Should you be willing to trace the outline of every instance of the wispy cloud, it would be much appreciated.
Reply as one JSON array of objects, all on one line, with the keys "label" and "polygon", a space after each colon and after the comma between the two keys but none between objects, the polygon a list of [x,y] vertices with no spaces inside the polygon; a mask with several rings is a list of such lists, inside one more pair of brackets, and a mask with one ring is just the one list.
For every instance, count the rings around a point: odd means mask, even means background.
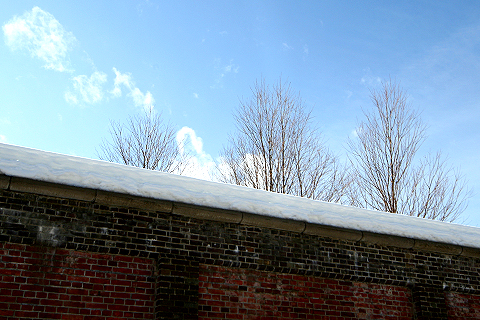
[{"label": "wispy cloud", "polygon": [[[478,143],[480,134],[466,134],[466,132],[478,132],[478,119],[480,119],[480,110],[479,106],[480,96],[478,77],[480,73],[480,23],[476,23],[467,27],[461,28],[452,33],[447,37],[426,50],[414,60],[404,66],[400,73],[399,78],[402,82],[403,87],[407,88],[409,96],[415,101],[415,105],[425,110],[435,109],[435,113],[430,115],[430,121],[429,133],[432,137],[449,132],[449,139],[454,139],[462,135],[455,144],[456,148],[468,149],[470,145]],[[441,141],[447,145],[447,141]]]},{"label": "wispy cloud", "polygon": [[0,124],[5,125],[10,125],[11,123],[10,119],[8,118],[0,118]]},{"label": "wispy cloud", "polygon": [[[2,26],[6,45],[13,51],[24,51],[29,53],[32,57],[37,58],[44,62],[44,68],[62,72],[67,71],[72,72],[67,54],[77,42],[74,35],[66,30],[54,16],[38,7],[34,7],[31,11],[26,12],[20,16],[15,16]],[[65,91],[64,98],[69,104],[93,104],[103,101],[106,92],[104,86],[107,81],[107,76],[104,72],[94,71],[90,76],[84,75],[73,76],[71,87]],[[144,93],[136,86],[130,73],[122,73],[113,68],[115,74],[114,87],[111,93],[113,97],[122,97],[122,89],[127,91],[126,96],[131,97],[136,107],[142,107],[146,109],[152,108],[154,101],[152,94],[148,91]],[[87,60],[95,71],[95,63],[87,56]]]},{"label": "wispy cloud", "polygon": [[353,92],[349,90],[345,90],[345,100],[348,100],[352,97],[353,93]]},{"label": "wispy cloud", "polygon": [[136,86],[134,82],[130,73],[122,73],[115,68],[112,68],[116,76],[114,82],[114,88],[111,92],[114,97],[118,97],[122,96],[122,87],[127,88],[127,96],[131,97],[136,107],[142,107],[146,110],[152,108],[155,101],[151,93],[148,90],[145,94],[138,88]]},{"label": "wispy cloud", "polygon": [[34,7],[31,11],[24,13],[21,17],[16,16],[9,21],[2,27],[5,38],[5,43],[12,51],[21,50],[25,50],[30,53],[32,57],[35,57],[45,62],[44,68],[62,72],[69,71],[68,64],[67,53],[75,43],[76,39],[72,33],[66,31],[60,23],[49,13],[44,11],[38,7]]},{"label": "wispy cloud", "polygon": [[228,64],[230,65],[226,65],[223,69],[225,74],[226,73],[232,72],[234,73],[238,73],[239,67],[239,66],[232,63]]},{"label": "wispy cloud", "polygon": [[137,12],[140,16],[146,11],[148,12],[152,10],[153,9],[158,10],[160,6],[154,2],[151,2],[150,0],[146,0],[144,1],[140,1],[137,6]]},{"label": "wispy cloud", "polygon": [[307,61],[306,60],[309,54],[309,48],[307,44],[306,43],[303,47],[302,56],[303,61]]},{"label": "wispy cloud", "polygon": [[213,88],[211,89],[219,88],[223,87],[223,80],[226,75],[230,73],[238,73],[240,68],[239,66],[233,63],[233,60],[230,60],[229,64],[226,65],[221,63],[221,59],[215,59],[214,65],[215,69],[220,70],[220,72],[215,80],[215,84],[209,87]]},{"label": "wispy cloud", "polygon": [[364,76],[361,78],[360,83],[368,87],[375,87],[381,84],[382,80],[380,77],[373,75],[371,70],[369,69],[371,68],[367,68],[363,70],[364,72]]},{"label": "wispy cloud", "polygon": [[72,80],[73,84],[73,91],[68,90],[65,94],[65,100],[72,104],[78,104],[81,102],[88,104],[94,104],[98,102],[102,101],[104,94],[103,89],[103,85],[107,80],[107,76],[105,73],[95,71],[89,78],[85,75],[74,76]]},{"label": "wispy cloud", "polygon": [[452,97],[456,102],[459,96],[465,97],[478,96],[478,75],[480,71],[480,53],[478,49],[480,46],[480,24],[476,24],[468,27],[463,28],[452,34],[443,41],[428,49],[421,58],[407,65],[402,72],[401,77],[406,80],[409,86],[417,88],[423,88],[424,96],[431,96],[435,92],[435,96],[442,95],[442,100],[448,96]]},{"label": "wispy cloud", "polygon": [[6,143],[7,141],[7,139],[5,135],[0,135],[0,142],[2,143]]},{"label": "wispy cloud", "polygon": [[286,43],[282,43],[282,48],[285,50],[291,50],[294,48]]},{"label": "wispy cloud", "polygon": [[308,55],[309,54],[309,50],[308,45],[305,44],[303,47],[303,53],[304,55]]},{"label": "wispy cloud", "polygon": [[193,95],[197,100],[199,97],[198,93],[193,93]]},{"label": "wispy cloud", "polygon": [[189,154],[188,161],[185,167],[186,169],[181,173],[184,175],[205,180],[212,180],[214,176],[214,171],[216,167],[215,163],[212,157],[203,150],[203,142],[201,138],[197,136],[194,130],[188,127],[184,127],[179,130],[176,137],[179,150],[181,154]]}]

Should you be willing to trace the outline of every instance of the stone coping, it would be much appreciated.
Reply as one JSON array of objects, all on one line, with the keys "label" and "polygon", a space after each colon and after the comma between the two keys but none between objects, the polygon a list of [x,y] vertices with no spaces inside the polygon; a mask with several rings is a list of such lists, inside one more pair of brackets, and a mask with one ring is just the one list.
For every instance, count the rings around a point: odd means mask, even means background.
[{"label": "stone coping", "polygon": [[444,243],[369,232],[342,228],[312,223],[290,219],[286,219],[236,211],[213,208],[170,201],[160,200],[105,191],[71,186],[23,178],[0,175],[0,188],[5,190],[29,193],[47,196],[84,201],[102,205],[139,209],[144,211],[163,212],[197,219],[254,226],[275,229],[304,234],[326,237],[334,239],[361,242],[383,246],[438,253],[456,256],[462,256],[480,258],[480,248],[474,248]]}]

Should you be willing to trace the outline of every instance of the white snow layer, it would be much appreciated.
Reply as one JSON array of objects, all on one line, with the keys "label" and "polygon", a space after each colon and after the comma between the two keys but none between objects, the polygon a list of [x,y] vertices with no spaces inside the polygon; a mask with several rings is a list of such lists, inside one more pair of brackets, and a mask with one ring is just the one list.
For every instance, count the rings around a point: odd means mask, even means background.
[{"label": "white snow layer", "polygon": [[195,205],[231,210],[343,228],[458,245],[468,247],[480,248],[480,228],[473,227],[401,215],[368,210],[319,201],[244,187],[207,181],[101,161],[53,153],[0,143],[0,174],[80,187],[108,191],[149,198],[179,202]]}]

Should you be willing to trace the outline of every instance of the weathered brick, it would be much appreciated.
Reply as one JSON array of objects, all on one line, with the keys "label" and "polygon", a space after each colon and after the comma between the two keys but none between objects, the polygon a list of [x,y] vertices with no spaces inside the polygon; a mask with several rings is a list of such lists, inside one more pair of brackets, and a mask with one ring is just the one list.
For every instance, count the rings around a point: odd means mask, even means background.
[{"label": "weathered brick", "polygon": [[[415,317],[427,312],[431,315],[447,313],[451,319],[475,318],[480,308],[480,256],[476,248],[463,248],[397,238],[294,222],[275,220],[242,213],[168,203],[156,204],[155,200],[109,195],[86,201],[81,199],[82,192],[66,195],[55,186],[47,185],[47,191],[39,190],[45,186],[37,183],[29,187],[25,181],[23,192],[0,190],[0,291],[6,320],[16,319],[15,311],[39,311],[33,318],[52,318],[70,315],[88,319],[111,317],[141,319],[193,319],[197,318],[245,319],[257,317],[285,319],[329,317],[333,319],[380,318],[387,312],[395,319],[406,319],[415,316],[407,311],[417,287],[433,288],[434,295],[424,294],[424,300],[433,299],[434,303],[420,305]],[[40,229],[58,232],[58,236],[43,240]],[[30,302],[19,305],[18,298]]]}]

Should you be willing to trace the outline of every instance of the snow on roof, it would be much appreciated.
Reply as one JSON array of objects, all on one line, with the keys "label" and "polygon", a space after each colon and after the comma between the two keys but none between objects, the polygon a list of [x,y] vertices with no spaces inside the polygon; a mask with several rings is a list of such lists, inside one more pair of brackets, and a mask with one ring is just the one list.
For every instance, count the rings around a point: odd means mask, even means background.
[{"label": "snow on roof", "polygon": [[231,210],[343,228],[458,245],[467,247],[480,248],[480,228],[473,227],[357,208],[244,187],[207,181],[101,161],[53,153],[0,143],[0,174],[54,183],[113,192],[214,208]]}]

